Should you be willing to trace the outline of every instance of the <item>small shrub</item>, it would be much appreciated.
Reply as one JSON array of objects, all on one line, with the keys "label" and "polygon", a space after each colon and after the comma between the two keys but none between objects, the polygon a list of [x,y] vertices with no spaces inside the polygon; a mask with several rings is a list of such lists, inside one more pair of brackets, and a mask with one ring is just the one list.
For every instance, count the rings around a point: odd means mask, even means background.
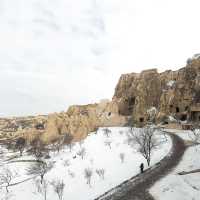
[{"label": "small shrub", "polygon": [[105,174],[105,169],[101,168],[103,169],[96,169],[96,172],[99,177],[104,180],[105,176],[104,178]]},{"label": "small shrub", "polygon": [[91,178],[93,174],[92,169],[88,168],[87,167],[84,171],[84,176],[87,181],[87,183],[91,188]]},{"label": "small shrub", "polygon": [[86,154],[86,152],[85,148],[81,148],[77,153],[77,155],[81,157],[83,159]]},{"label": "small shrub", "polygon": [[74,178],[75,177],[75,173],[70,170],[68,170],[68,175],[72,178]]},{"label": "small shrub", "polygon": [[106,137],[110,137],[111,131],[110,129],[106,128],[105,129],[104,127],[103,132]]},{"label": "small shrub", "polygon": [[111,149],[111,143],[113,143],[109,140],[108,140],[103,143]]},{"label": "small shrub", "polygon": [[124,164],[125,154],[124,153],[120,153],[119,156],[122,164],[123,162]]},{"label": "small shrub", "polygon": [[53,186],[54,191],[58,196],[59,200],[62,200],[63,198],[63,196],[65,185],[63,181],[64,180],[56,180],[58,181],[54,181],[50,184]]},{"label": "small shrub", "polygon": [[70,166],[70,161],[69,160],[65,160],[64,163],[65,168],[66,167]]}]

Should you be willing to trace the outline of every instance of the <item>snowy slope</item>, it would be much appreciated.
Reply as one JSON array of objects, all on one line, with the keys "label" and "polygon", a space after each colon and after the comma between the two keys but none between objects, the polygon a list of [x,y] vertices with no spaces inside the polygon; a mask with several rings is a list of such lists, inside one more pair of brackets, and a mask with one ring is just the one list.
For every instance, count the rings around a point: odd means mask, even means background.
[{"label": "snowy slope", "polygon": [[[178,173],[185,171],[190,171],[200,169],[200,147],[199,145],[197,146],[193,146],[188,148],[185,153],[179,165],[174,169],[172,173],[154,185],[150,190],[151,194],[155,197],[156,200],[167,200],[171,199],[180,200],[199,200],[200,192],[200,172],[196,173],[184,175],[178,175]],[[185,140],[190,140],[191,137],[189,135],[192,133],[189,131],[184,131],[172,130],[170,131],[175,132]]]},{"label": "snowy slope", "polygon": [[[52,152],[51,157],[48,161],[54,162],[54,166],[45,176],[45,181],[51,182],[54,180],[63,180],[65,184],[64,199],[77,200],[91,200],[119,184],[125,180],[139,173],[139,166],[143,161],[146,169],[147,165],[144,159],[137,151],[135,145],[128,145],[127,140],[127,135],[129,131],[129,128],[110,128],[111,132],[108,138],[104,133],[103,128],[98,130],[97,134],[92,133],[81,143],[76,143],[71,152],[67,146],[58,153]],[[32,200],[39,200],[43,198],[41,195],[36,192],[35,180],[33,179],[10,188],[12,196],[10,200],[16,200],[20,199],[23,200],[27,199]],[[18,176],[12,181],[15,182],[24,180],[32,176],[26,176],[26,169],[32,164],[28,163],[11,163],[6,165],[14,171],[18,171]],[[169,139],[163,143],[153,154],[152,161],[152,165],[156,163],[168,153],[171,147],[171,140]],[[87,167],[92,170],[91,186],[87,184],[86,180],[84,176],[84,171]],[[57,198],[51,186],[48,189],[47,199],[54,200]],[[103,169],[105,170],[105,178],[103,179],[97,175],[96,170]],[[83,159],[79,156],[77,154],[81,148],[85,148],[86,153]],[[165,141],[165,137],[158,133],[157,138],[161,141]],[[20,159],[26,160],[32,157],[25,155]],[[120,156],[122,152],[124,155],[124,162],[121,161]],[[111,142],[111,146],[105,145]],[[39,177],[35,178],[39,180]],[[5,190],[1,190],[5,193]]]}]

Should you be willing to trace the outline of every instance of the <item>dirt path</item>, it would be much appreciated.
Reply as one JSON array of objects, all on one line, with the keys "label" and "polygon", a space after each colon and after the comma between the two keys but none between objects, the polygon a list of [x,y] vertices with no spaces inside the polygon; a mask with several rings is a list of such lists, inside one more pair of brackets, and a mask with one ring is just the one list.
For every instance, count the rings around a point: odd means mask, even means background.
[{"label": "dirt path", "polygon": [[118,186],[112,189],[101,196],[95,199],[96,200],[154,200],[154,198],[150,195],[148,191],[150,188],[155,183],[160,179],[165,176],[178,164],[182,157],[186,148],[185,144],[184,146],[184,141],[178,136],[174,134],[172,134],[165,132],[171,137],[172,141],[172,149],[170,153],[170,154],[165,157],[158,163],[154,166],[145,171],[144,174],[140,174],[124,182]]}]

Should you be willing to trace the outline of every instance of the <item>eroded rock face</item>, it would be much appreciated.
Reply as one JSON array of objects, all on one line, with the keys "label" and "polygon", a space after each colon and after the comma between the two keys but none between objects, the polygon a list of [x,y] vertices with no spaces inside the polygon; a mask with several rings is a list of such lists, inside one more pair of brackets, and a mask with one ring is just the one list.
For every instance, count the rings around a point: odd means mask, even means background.
[{"label": "eroded rock face", "polygon": [[75,141],[85,138],[90,132],[95,131],[98,127],[107,126],[122,126],[126,124],[127,118],[123,116],[119,115],[118,106],[114,101],[111,102],[106,100],[102,100],[99,104],[93,104],[78,106],[70,106],[67,112],[57,113],[51,114],[47,116],[41,116],[22,118],[0,119],[0,134],[2,138],[6,136],[11,138],[15,138],[20,136],[25,137],[27,141],[31,142],[38,136],[43,142],[47,144],[52,142],[59,138],[62,135],[68,134],[72,135]]},{"label": "eroded rock face", "polygon": [[141,121],[145,121],[147,117],[147,110],[151,108],[152,107],[158,107],[160,99],[162,92],[162,82],[160,78],[159,74],[156,69],[149,69],[151,70],[146,70],[142,72],[139,74],[128,74],[122,75],[118,84],[115,91],[116,91],[114,96],[113,99],[114,101],[118,102],[120,114],[125,115],[131,115],[133,114],[138,119]]},{"label": "eroded rock face", "polygon": [[47,116],[40,116],[20,118],[4,119],[0,119],[0,139],[6,136],[13,137],[23,136],[25,138],[30,141],[39,136],[44,143],[49,143],[58,139],[61,135],[70,134],[74,137],[74,140],[79,140],[85,138],[89,132],[94,131],[101,126],[122,126],[126,124],[130,121],[130,116],[132,116],[131,121],[137,124],[144,124],[149,121],[158,122],[162,121],[167,118],[184,120],[187,119],[200,121],[200,56],[196,55],[193,59],[189,59],[186,67],[176,71],[171,71],[169,70],[159,74],[156,69],[145,70],[140,73],[132,73],[122,75],[116,87],[112,101],[104,100],[97,104],[79,105],[70,107],[67,112],[57,113],[51,114]]},{"label": "eroded rock face", "polygon": [[32,140],[38,135],[40,135],[44,133],[46,128],[47,116],[31,116],[27,117],[16,117],[5,119],[7,118],[1,118],[0,121],[0,140],[6,138],[11,138],[24,137],[27,141],[31,141]]},{"label": "eroded rock face", "polygon": [[192,114],[190,108],[194,105],[199,106],[196,104],[200,102],[200,57],[195,58],[191,59],[187,66],[177,71],[166,71],[162,73],[158,73],[156,69],[152,69],[144,71],[139,74],[134,74],[136,73],[122,75],[117,86],[115,90],[115,94],[113,98],[114,101],[118,103],[119,111],[122,115],[132,115],[134,123],[146,122],[150,119],[149,112],[147,112],[153,108],[157,110],[157,114],[155,116],[155,121],[160,121],[163,117],[170,116],[176,117],[177,119],[184,120],[190,118]]},{"label": "eroded rock face", "polygon": [[86,137],[89,132],[94,131],[99,127],[102,126],[124,126],[127,121],[126,117],[122,116],[119,115],[117,103],[107,101],[103,101],[98,104],[92,104],[80,106],[71,106],[66,113],[55,114],[51,116],[48,117],[45,134],[43,134],[43,137],[44,141],[49,141],[47,140],[52,139],[62,134],[69,134],[73,135],[74,139],[75,140],[79,140]]}]

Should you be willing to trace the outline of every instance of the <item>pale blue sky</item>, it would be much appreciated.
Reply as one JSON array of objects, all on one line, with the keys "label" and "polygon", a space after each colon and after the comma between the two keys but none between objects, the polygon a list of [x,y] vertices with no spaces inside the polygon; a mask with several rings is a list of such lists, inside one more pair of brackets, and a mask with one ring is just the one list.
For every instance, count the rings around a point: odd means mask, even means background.
[{"label": "pale blue sky", "polygon": [[0,78],[1,82],[0,89],[1,96],[0,101],[0,116],[39,114],[65,110],[72,104],[79,104],[92,103],[104,98],[111,98],[121,73],[138,72],[144,69],[157,67],[161,71],[168,69],[177,69],[184,66],[187,58],[200,51],[200,29],[199,24],[200,14],[199,10],[200,6],[199,0],[77,0],[0,0]]}]

